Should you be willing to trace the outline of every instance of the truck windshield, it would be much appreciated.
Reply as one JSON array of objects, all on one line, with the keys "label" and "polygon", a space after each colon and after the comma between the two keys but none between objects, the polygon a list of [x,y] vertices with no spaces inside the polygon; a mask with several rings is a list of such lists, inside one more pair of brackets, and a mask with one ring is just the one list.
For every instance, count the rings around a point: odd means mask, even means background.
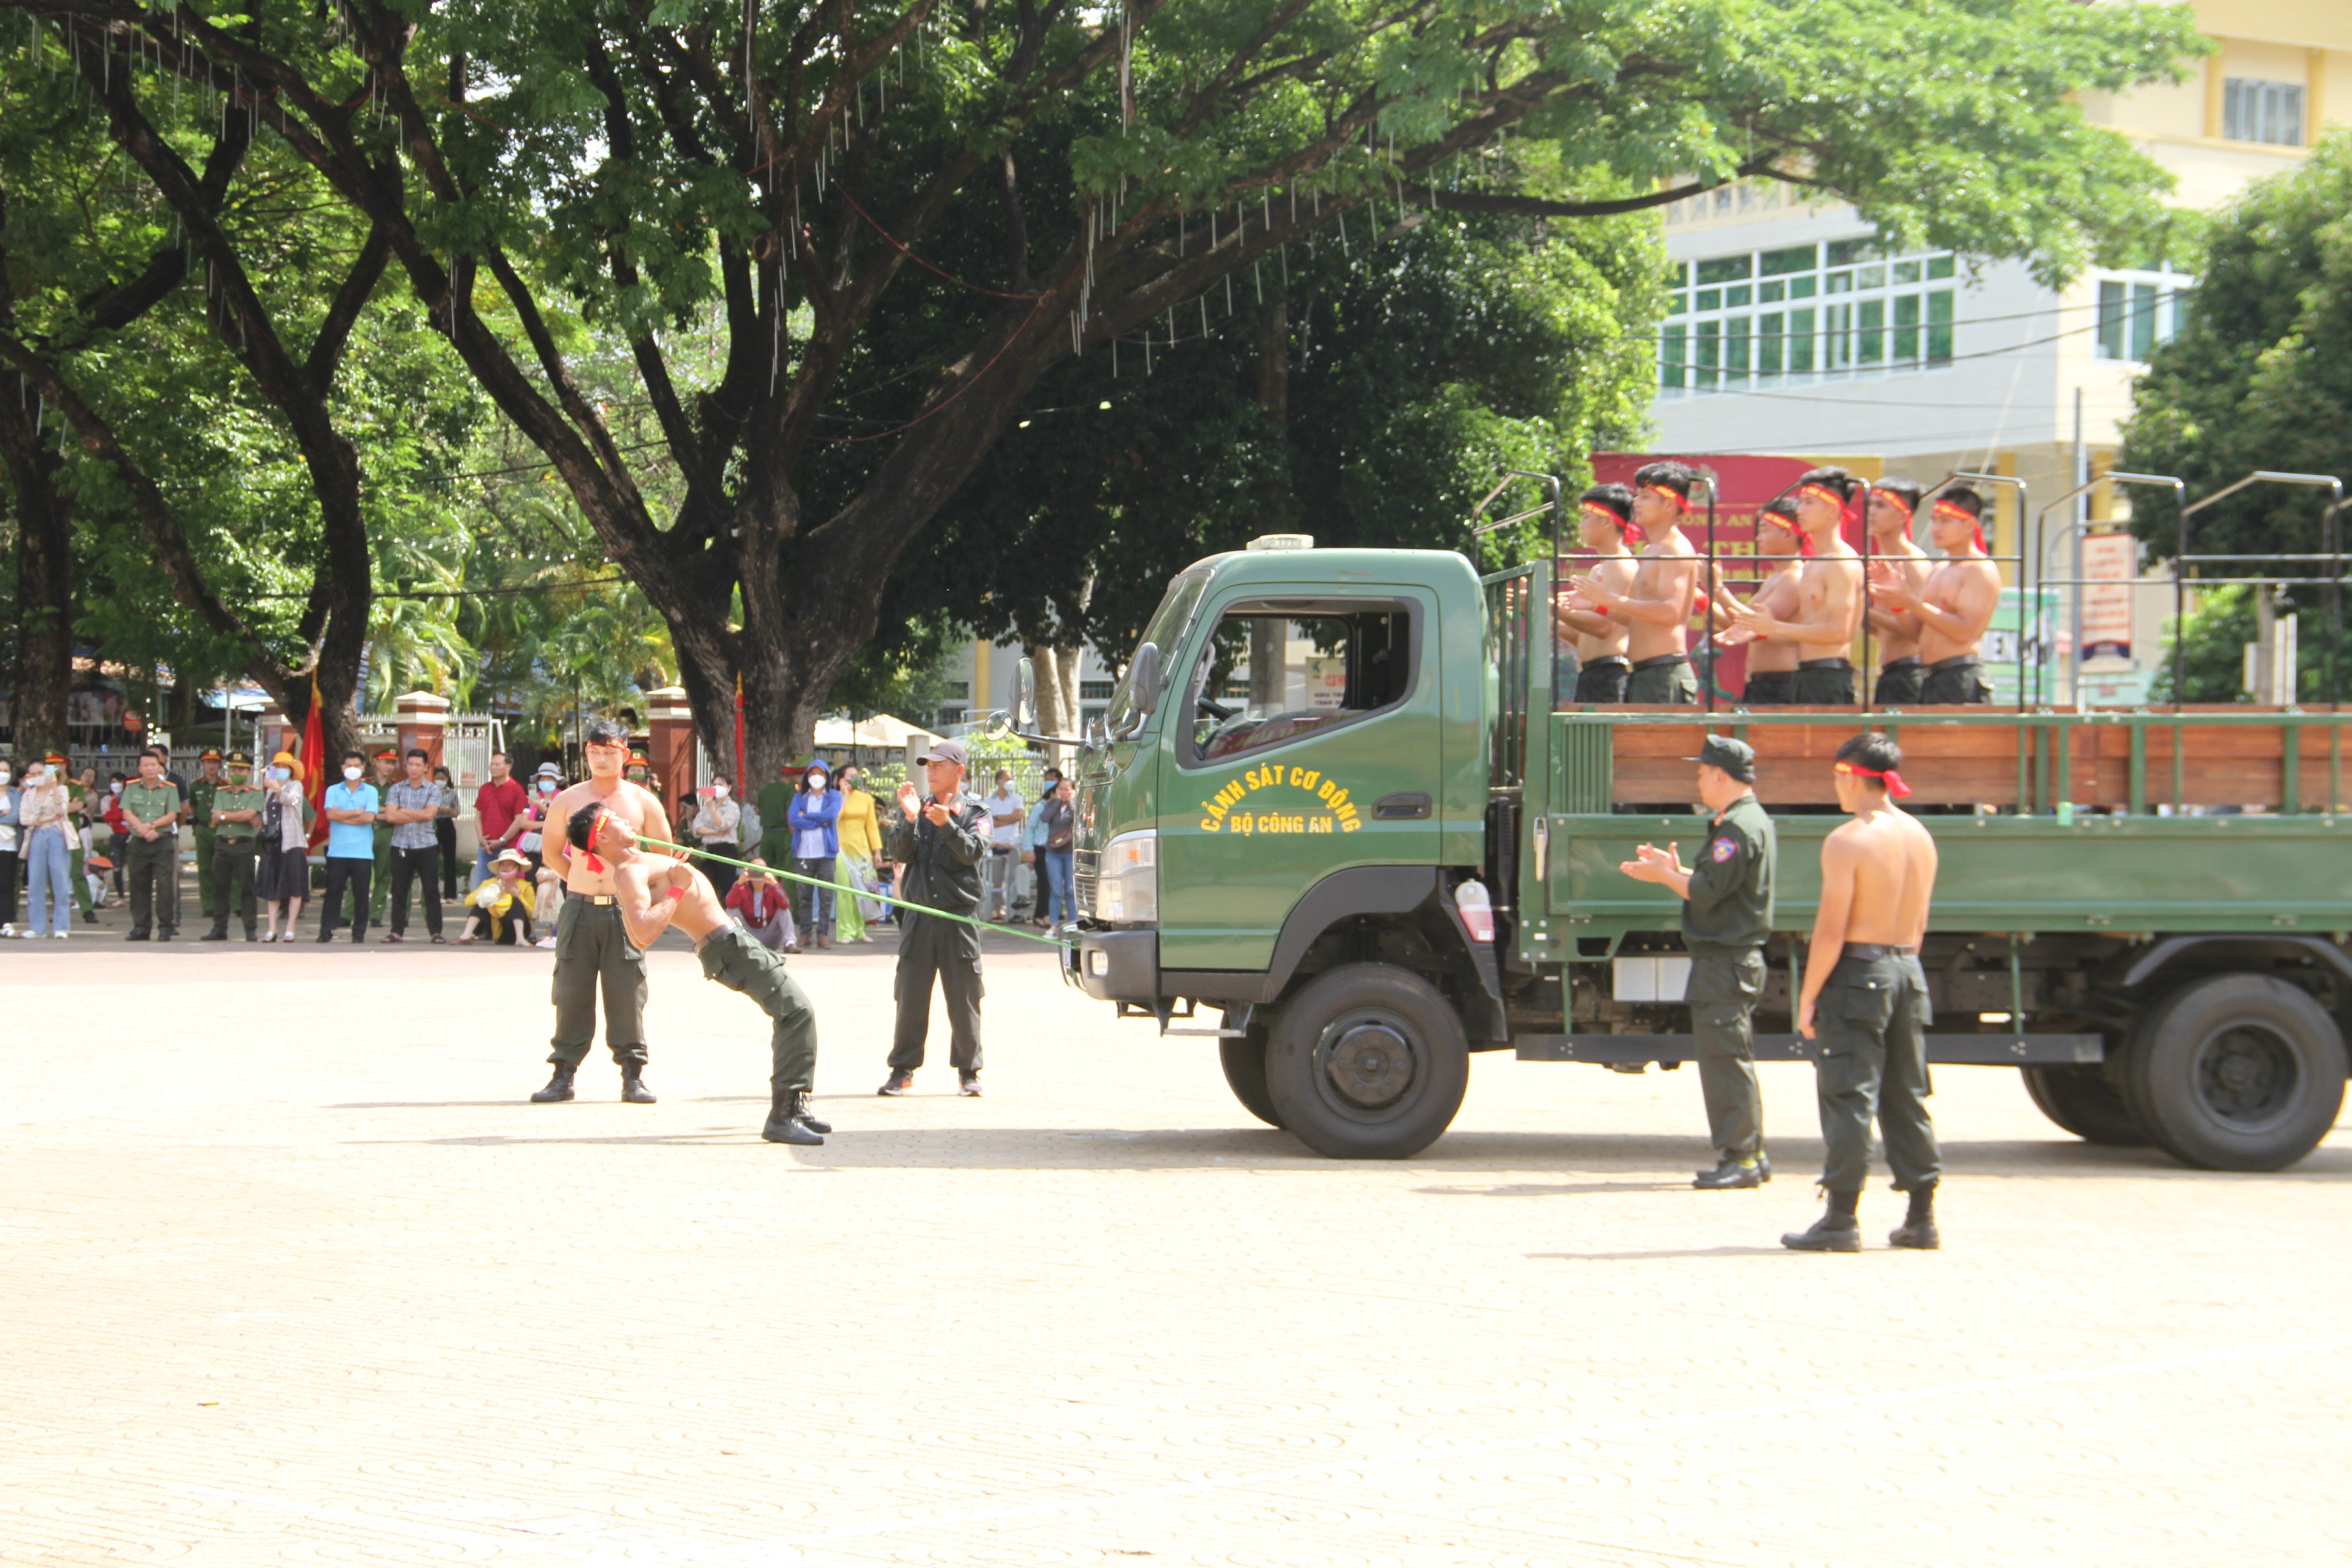
[{"label": "truck windshield", "polygon": [[[1201,601],[1212,574],[1210,568],[1202,565],[1181,573],[1172,580],[1161,602],[1147,624],[1138,643],[1154,642],[1160,652],[1163,669],[1168,669],[1194,611]],[[1130,688],[1133,662],[1131,658],[1117,682],[1106,715],[1107,733],[1116,737],[1130,728],[1139,717],[1132,704]]]}]

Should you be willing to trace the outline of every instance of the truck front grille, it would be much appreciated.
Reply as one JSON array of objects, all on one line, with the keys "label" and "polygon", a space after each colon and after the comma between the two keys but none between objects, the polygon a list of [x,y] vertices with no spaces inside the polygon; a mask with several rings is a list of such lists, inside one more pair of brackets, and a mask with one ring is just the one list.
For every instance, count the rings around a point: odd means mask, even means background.
[{"label": "truck front grille", "polygon": [[1092,849],[1077,849],[1073,856],[1073,891],[1077,911],[1085,917],[1092,918],[1096,911],[1096,896],[1099,868],[1100,851]]}]

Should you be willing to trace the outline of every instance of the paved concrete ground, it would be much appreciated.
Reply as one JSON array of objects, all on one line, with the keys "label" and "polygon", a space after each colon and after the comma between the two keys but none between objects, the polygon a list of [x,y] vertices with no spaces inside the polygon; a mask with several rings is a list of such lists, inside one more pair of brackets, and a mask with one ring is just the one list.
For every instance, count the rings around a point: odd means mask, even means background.
[{"label": "paved concrete ground", "polygon": [[[1158,1039],[1062,990],[1044,950],[992,958],[987,1100],[960,1100],[942,1062],[907,1100],[875,1100],[889,1003],[887,952],[798,963],[823,1012],[820,1108],[840,1130],[821,1151],[761,1145],[765,1032],[744,1001],[702,982],[683,950],[653,955],[654,1107],[619,1105],[610,1061],[593,1060],[574,1105],[522,1103],[545,1075],[547,954],[481,950],[0,944],[11,1026],[0,1147],[0,1561],[15,1563],[1091,1563],[1140,1560],[1210,1564],[2341,1563],[2352,1551],[2341,1457],[2352,1444],[2352,1140],[2280,1176],[2217,1176],[2073,1142],[2042,1121],[2006,1072],[1948,1068],[1936,1102],[1952,1169],[1942,1254],[1796,1257],[1774,1240],[1815,1213],[1806,1167],[1819,1157],[1805,1068],[1765,1068],[1780,1180],[1761,1193],[1698,1194],[1696,1080],[1481,1058],[1456,1131],[1412,1162],[1346,1165],[1309,1158],[1229,1100],[1207,1041]],[[1900,1207],[1882,1186],[1865,1200],[1874,1241]]]}]

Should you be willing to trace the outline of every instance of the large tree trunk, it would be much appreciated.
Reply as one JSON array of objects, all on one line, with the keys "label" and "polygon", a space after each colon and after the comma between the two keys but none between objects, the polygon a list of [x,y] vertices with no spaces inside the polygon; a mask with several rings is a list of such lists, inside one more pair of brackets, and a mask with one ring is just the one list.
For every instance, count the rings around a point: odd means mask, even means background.
[{"label": "large tree trunk", "polygon": [[13,715],[15,750],[20,758],[68,744],[67,709],[71,685],[70,502],[58,491],[57,480],[64,461],[38,437],[36,408],[21,405],[19,398],[0,396],[0,444],[10,473],[17,519],[17,668]]}]

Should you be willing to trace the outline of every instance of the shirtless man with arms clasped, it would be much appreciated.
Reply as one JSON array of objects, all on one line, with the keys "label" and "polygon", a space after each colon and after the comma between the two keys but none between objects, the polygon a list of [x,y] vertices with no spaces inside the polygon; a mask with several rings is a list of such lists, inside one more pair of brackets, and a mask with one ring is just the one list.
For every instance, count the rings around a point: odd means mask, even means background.
[{"label": "shirtless man with arms clasped", "polygon": [[[1570,607],[1580,600],[1573,581],[1562,584],[1555,615],[1559,635],[1574,638],[1579,665],[1572,700],[1579,705],[1623,703],[1630,673],[1628,648],[1632,622],[1589,608]],[[1580,499],[1580,542],[1598,556],[1590,574],[1615,595],[1631,595],[1641,567],[1627,545],[1643,538],[1640,528],[1633,522],[1636,503],[1634,492],[1622,484],[1591,486]]]},{"label": "shirtless man with arms clasped", "polygon": [[1917,624],[1924,677],[1918,700],[1925,705],[1989,703],[1991,691],[1982,674],[1981,644],[2000,600],[1999,567],[1988,558],[1981,526],[1984,500],[1976,490],[1956,485],[1940,492],[1932,506],[1931,538],[1947,557],[1927,577],[1924,586],[1914,587],[1893,563],[1873,563],[1874,588],[1879,599]]},{"label": "shirtless man with arms clasped", "polygon": [[562,827],[583,805],[601,805],[641,837],[670,840],[671,830],[659,797],[622,776],[628,756],[628,732],[614,721],[600,719],[588,722],[583,747],[590,777],[553,795],[545,813],[541,848],[542,865],[562,879],[565,894],[556,932],[553,997],[557,1016],[550,1059],[556,1068],[548,1084],[530,1097],[535,1103],[572,1100],[576,1071],[593,1043],[599,984],[603,991],[607,1047],[623,1072],[623,1100],[654,1104],[656,1097],[642,1080],[647,1057],[643,1021],[646,982],[642,951],[629,942],[619,917],[610,865],[593,853],[574,850]]},{"label": "shirtless man with arms clasped", "polygon": [[1864,606],[1861,558],[1842,534],[1848,509],[1859,504],[1865,483],[1842,468],[1822,468],[1807,472],[1793,491],[1797,521],[1806,538],[1810,559],[1801,571],[1795,613],[1786,616],[1769,615],[1752,603],[1733,615],[1737,629],[1756,637],[1784,638],[1797,646],[1798,659],[1792,700],[1804,705],[1843,706],[1856,701],[1851,651]]},{"label": "shirtless man with arms clasped", "polygon": [[1938,1147],[1925,1100],[1930,1090],[1924,1037],[1932,1013],[1919,957],[1938,864],[1936,842],[1923,826],[1894,804],[1910,792],[1900,777],[1901,749],[1887,736],[1873,733],[1851,737],[1835,752],[1832,781],[1840,806],[1853,818],[1829,835],[1822,847],[1820,900],[1796,1015],[1797,1032],[1817,1044],[1817,1089],[1826,1154],[1822,1181],[1828,1212],[1808,1230],[1783,1236],[1783,1245],[1798,1250],[1854,1252],[1863,1247],[1856,1209],[1868,1170],[1872,1121],[1876,1117],[1896,1188],[1908,1194],[1908,1214],[1889,1239],[1893,1247],[1926,1250],[1940,1246],[1932,1206],[1941,1171]]},{"label": "shirtless man with arms clasped", "polygon": [[[1914,521],[1923,489],[1915,480],[1892,477],[1874,483],[1870,489],[1866,522],[1870,537],[1874,584],[1882,563],[1898,572],[1913,594],[1924,588],[1934,564],[1913,539]],[[1915,618],[1874,598],[1866,611],[1879,650],[1879,672],[1873,697],[1878,705],[1906,706],[1918,703],[1924,673],[1919,656],[1920,626]]]},{"label": "shirtless man with arms clasped", "polygon": [[1597,571],[1576,578],[1567,609],[1629,623],[1626,652],[1631,667],[1623,700],[1635,704],[1694,704],[1697,687],[1687,656],[1686,630],[1697,593],[1701,565],[1695,548],[1679,528],[1693,489],[1706,481],[1697,470],[1683,463],[1668,461],[1646,465],[1635,474],[1633,521],[1648,539],[1630,588],[1620,588]]},{"label": "shirtless man with arms clasped", "polygon": [[1807,539],[1796,523],[1794,505],[1784,499],[1769,502],[1757,516],[1754,533],[1755,553],[1763,580],[1745,605],[1718,583],[1715,592],[1716,614],[1734,627],[1717,637],[1723,646],[1749,645],[1741,704],[1748,707],[1784,704],[1795,701],[1795,675],[1800,657],[1799,646],[1790,639],[1755,634],[1737,627],[1737,613],[1743,607],[1753,608],[1767,617],[1784,618],[1796,614]]},{"label": "shirtless man with arms clasped", "polygon": [[705,976],[755,1001],[772,1020],[772,1106],[761,1135],[767,1142],[803,1145],[821,1145],[831,1126],[816,1119],[808,1107],[817,1043],[814,1010],[805,994],[787,973],[782,960],[728,916],[707,876],[683,860],[646,852],[625,820],[591,802],[566,819],[566,844],[584,855],[591,848],[609,868],[626,938],[641,952],[672,924],[691,937]]}]

